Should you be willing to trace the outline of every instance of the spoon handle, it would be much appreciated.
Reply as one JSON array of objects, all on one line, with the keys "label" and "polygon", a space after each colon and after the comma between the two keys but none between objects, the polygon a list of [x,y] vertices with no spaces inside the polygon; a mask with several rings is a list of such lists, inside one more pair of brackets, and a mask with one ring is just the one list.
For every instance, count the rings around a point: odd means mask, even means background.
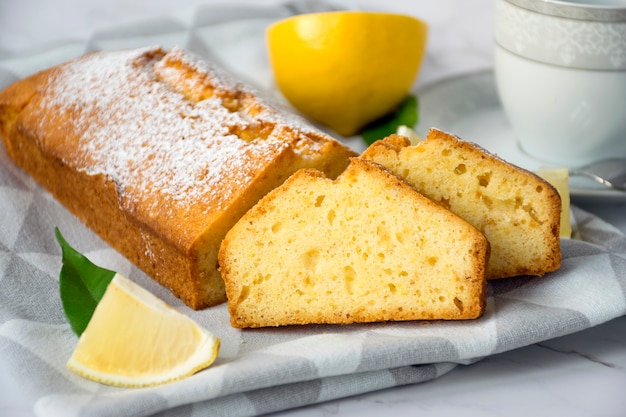
[{"label": "spoon handle", "polygon": [[592,173],[583,171],[571,171],[569,174],[570,177],[576,176],[589,178],[600,184],[612,189],[623,191],[626,191],[626,173],[616,176],[612,177],[610,181],[606,179]]}]

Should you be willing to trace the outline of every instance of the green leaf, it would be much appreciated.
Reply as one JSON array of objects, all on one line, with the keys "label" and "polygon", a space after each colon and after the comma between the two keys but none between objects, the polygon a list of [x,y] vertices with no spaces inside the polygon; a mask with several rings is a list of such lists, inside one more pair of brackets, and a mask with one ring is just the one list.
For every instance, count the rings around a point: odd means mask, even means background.
[{"label": "green leaf", "polygon": [[60,273],[60,295],[64,311],[70,325],[75,334],[80,336],[87,326],[99,301],[101,300],[108,285],[114,277],[115,272],[99,267],[69,245],[62,235],[58,228],[55,228],[55,234],[62,250],[62,267]]},{"label": "green leaf", "polygon": [[418,101],[415,96],[409,95],[394,112],[379,119],[367,125],[360,133],[367,144],[370,145],[376,141],[396,132],[397,128],[402,125],[413,127],[418,121]]}]

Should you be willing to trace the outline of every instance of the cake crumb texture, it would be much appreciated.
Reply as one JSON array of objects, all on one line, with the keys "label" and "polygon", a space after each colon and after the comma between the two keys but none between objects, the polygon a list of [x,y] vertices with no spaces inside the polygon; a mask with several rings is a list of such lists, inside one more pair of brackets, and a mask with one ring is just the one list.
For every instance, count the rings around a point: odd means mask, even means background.
[{"label": "cake crumb texture", "polygon": [[360,157],[377,162],[404,178],[423,194],[462,217],[485,234],[491,244],[491,255],[487,270],[487,279],[493,279],[523,275],[540,276],[559,268],[561,263],[560,236],[560,222],[561,200],[557,191],[546,181],[533,173],[508,163],[478,146],[436,129],[431,129],[425,140],[412,147],[407,138],[394,135],[372,144]]},{"label": "cake crumb texture", "polygon": [[404,320],[467,319],[479,317],[485,309],[485,268],[489,253],[488,243],[483,234],[464,220],[420,194],[402,179],[375,163],[355,158],[345,172],[333,181],[317,170],[300,170],[265,197],[239,220],[228,233],[220,248],[219,259],[226,286],[231,323],[235,327],[256,327],[319,323],[345,324],[350,323]]}]

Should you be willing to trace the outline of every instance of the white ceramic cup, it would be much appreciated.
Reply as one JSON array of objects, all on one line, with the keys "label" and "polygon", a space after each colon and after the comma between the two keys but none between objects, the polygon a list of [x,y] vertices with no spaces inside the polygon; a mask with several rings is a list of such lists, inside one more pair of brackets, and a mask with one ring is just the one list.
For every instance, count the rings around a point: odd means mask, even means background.
[{"label": "white ceramic cup", "polygon": [[536,159],[548,164],[572,167],[608,157],[626,157],[626,0],[574,0],[564,1],[542,0],[497,0],[495,15],[495,75],[500,100],[523,151]]}]

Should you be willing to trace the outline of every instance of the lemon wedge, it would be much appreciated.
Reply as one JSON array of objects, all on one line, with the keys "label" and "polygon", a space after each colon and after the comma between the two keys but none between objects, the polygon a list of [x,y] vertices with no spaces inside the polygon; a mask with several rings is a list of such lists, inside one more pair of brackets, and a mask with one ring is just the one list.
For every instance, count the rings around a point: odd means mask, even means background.
[{"label": "lemon wedge", "polygon": [[555,168],[541,167],[537,170],[537,174],[543,178],[555,187],[560,194],[562,206],[561,210],[560,231],[560,236],[566,238],[570,238],[572,233],[570,214],[570,196],[568,179],[569,181],[569,172],[567,168]]},{"label": "lemon wedge", "polygon": [[266,35],[269,59],[277,87],[291,104],[305,115],[345,136],[353,135],[368,123],[393,111],[406,97],[417,75],[426,48],[427,26],[425,22],[411,16],[399,14],[359,11],[337,11],[297,15],[277,22],[268,27]]},{"label": "lemon wedge", "polygon": [[181,379],[209,366],[215,361],[219,350],[220,340],[188,317],[180,313],[146,290],[119,274],[116,274],[96,308],[72,355],[67,363],[69,369],[84,377],[100,383],[124,387],[144,387],[162,384]]}]

